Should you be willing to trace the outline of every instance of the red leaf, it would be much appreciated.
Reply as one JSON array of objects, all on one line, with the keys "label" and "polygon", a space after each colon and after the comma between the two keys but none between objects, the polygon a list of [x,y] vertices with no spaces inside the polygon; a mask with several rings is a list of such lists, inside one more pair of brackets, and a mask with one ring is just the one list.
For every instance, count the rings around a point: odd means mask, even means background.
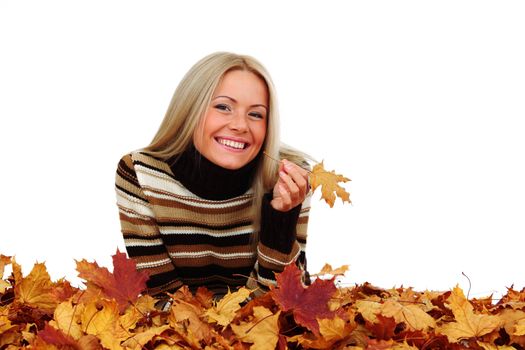
[{"label": "red leaf", "polygon": [[88,289],[90,284],[94,285],[104,293],[107,297],[116,299],[121,312],[127,307],[128,303],[132,303],[136,301],[140,293],[146,289],[146,282],[148,278],[148,274],[143,271],[137,271],[135,262],[127,258],[125,253],[121,253],[117,248],[116,254],[112,256],[114,268],[112,275],[106,267],[99,267],[96,262],[90,263],[84,260],[77,262],[77,270],[79,273],[79,277],[88,281]]},{"label": "red leaf", "polygon": [[38,336],[48,344],[56,345],[57,347],[64,346],[74,349],[80,349],[80,346],[76,340],[69,335],[64,334],[63,332],[52,327],[46,324],[43,330],[38,332]]},{"label": "red leaf", "polygon": [[397,325],[394,318],[382,316],[381,314],[376,314],[377,323],[373,323],[368,321],[367,320],[365,326],[372,334],[376,339],[385,340],[389,340],[394,336],[394,332]]},{"label": "red leaf", "polygon": [[332,318],[335,316],[335,312],[329,310],[328,305],[328,301],[337,289],[334,283],[334,279],[326,280],[316,279],[314,283],[308,287],[304,287],[301,281],[302,272],[295,264],[291,264],[284,268],[282,273],[276,275],[277,287],[270,291],[271,296],[283,311],[292,310],[295,321],[319,336],[319,327],[317,319]]}]

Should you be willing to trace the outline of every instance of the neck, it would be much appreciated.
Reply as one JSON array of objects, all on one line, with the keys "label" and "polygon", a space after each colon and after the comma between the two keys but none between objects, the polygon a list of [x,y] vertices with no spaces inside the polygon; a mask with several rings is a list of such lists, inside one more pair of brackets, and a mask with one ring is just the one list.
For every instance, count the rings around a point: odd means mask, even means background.
[{"label": "neck", "polygon": [[175,178],[193,193],[202,198],[210,200],[223,200],[242,195],[251,187],[252,183],[258,163],[259,155],[250,162],[241,168],[232,170],[221,167],[210,161],[206,158],[191,144],[185,152],[169,160],[168,160]]}]

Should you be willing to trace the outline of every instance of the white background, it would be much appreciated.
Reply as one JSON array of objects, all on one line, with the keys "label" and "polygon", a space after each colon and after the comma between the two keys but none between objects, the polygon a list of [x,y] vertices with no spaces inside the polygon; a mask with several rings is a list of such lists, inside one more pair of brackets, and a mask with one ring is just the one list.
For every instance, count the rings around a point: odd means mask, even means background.
[{"label": "white background", "polygon": [[124,249],[115,201],[114,174],[118,160],[124,153],[147,145],[158,128],[175,87],[192,63],[216,50],[250,54],[266,64],[276,84],[280,102],[283,140],[325,161],[326,168],[348,176],[353,205],[337,203],[333,210],[316,198],[313,202],[308,245],[309,270],[316,273],[326,261],[334,266],[351,265],[344,282],[350,285],[367,281],[384,288],[402,285],[422,289],[447,290],[458,284],[466,291],[469,285],[462,271],[473,281],[470,296],[499,295],[514,283],[516,289],[524,287],[525,179],[525,126],[525,5],[520,1],[367,1],[360,2],[266,1],[12,1],[0,1],[0,95],[1,199],[0,254],[15,255],[27,274],[35,261],[44,261],[54,279],[64,276],[77,284],[74,260],[87,259],[108,267],[117,248]]}]

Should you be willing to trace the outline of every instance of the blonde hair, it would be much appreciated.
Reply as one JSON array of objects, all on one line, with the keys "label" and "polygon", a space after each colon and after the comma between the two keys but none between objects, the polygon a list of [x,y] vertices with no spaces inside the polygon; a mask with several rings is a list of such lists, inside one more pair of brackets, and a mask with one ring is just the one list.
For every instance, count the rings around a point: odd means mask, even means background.
[{"label": "blonde hair", "polygon": [[[281,147],[279,131],[279,116],[275,88],[269,73],[260,62],[250,56],[224,52],[216,52],[205,57],[199,61],[188,71],[179,84],[175,91],[163,120],[156,134],[150,144],[142,150],[146,153],[164,160],[175,157],[185,151],[192,144],[194,131],[212,99],[212,95],[223,76],[228,72],[234,70],[242,70],[252,72],[264,81],[268,91],[269,105],[266,136],[261,150],[271,157],[261,156],[259,162],[252,186],[254,192],[253,215],[257,233],[260,222],[260,214],[263,194],[272,190],[277,180],[278,163],[269,157],[276,159],[281,159]],[[292,151],[288,148],[284,153],[290,160],[295,161],[301,158],[300,153]]]}]

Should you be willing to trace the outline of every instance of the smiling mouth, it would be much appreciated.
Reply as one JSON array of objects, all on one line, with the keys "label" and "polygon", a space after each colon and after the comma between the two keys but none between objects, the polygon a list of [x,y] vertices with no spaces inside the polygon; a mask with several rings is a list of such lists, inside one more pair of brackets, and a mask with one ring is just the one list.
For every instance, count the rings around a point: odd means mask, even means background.
[{"label": "smiling mouth", "polygon": [[240,142],[227,139],[220,138],[216,138],[216,141],[221,144],[230,148],[239,150],[246,149],[249,145],[248,143]]}]

